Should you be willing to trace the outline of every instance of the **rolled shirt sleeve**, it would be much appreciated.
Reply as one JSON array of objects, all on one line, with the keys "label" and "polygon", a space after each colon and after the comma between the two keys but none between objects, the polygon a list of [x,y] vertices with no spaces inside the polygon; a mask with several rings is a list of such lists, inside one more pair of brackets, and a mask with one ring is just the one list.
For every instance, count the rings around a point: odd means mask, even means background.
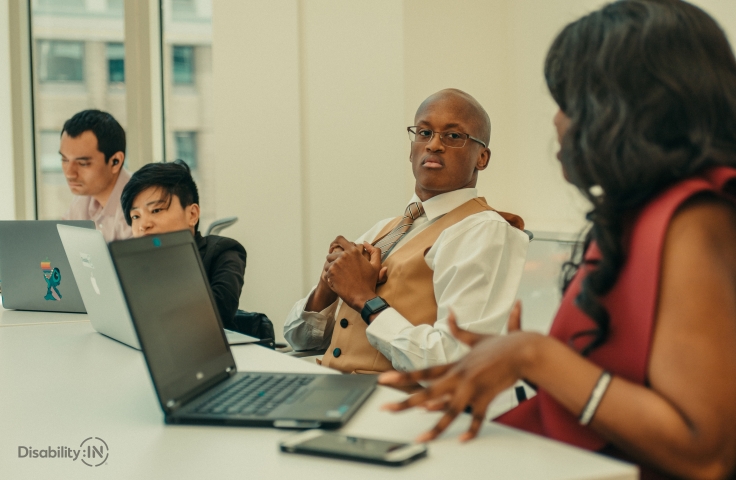
[{"label": "rolled shirt sleeve", "polygon": [[288,315],[284,328],[284,336],[287,342],[296,350],[300,350],[323,349],[328,347],[330,343],[335,322],[335,314],[337,310],[338,301],[336,301],[320,312],[310,312],[305,310],[305,306],[315,287],[308,296],[298,301],[292,308]]},{"label": "rolled shirt sleeve", "polygon": [[[310,312],[305,310],[306,303],[316,288],[316,284],[307,296],[296,302],[287,316],[284,326],[284,339],[296,350],[323,349],[329,347],[335,322],[335,316],[342,302],[340,299],[320,312]],[[383,219],[353,242],[360,245],[365,241],[372,241],[391,219]]]},{"label": "rolled shirt sleeve", "polygon": [[366,330],[369,342],[392,362],[394,368],[401,371],[413,370],[456,361],[468,352],[469,348],[451,335],[447,319],[451,308],[462,328],[483,334],[501,333],[513,306],[523,271],[529,239],[524,232],[512,227],[494,212],[485,212],[471,216],[444,231],[424,258],[433,273],[433,280],[438,319],[434,325],[415,326],[394,309],[390,308],[380,313]]}]

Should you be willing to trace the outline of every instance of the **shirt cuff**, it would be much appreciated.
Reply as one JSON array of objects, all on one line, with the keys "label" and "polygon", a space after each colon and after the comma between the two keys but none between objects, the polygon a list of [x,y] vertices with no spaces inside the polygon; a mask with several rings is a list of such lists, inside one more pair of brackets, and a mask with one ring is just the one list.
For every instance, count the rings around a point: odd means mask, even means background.
[{"label": "shirt cuff", "polygon": [[393,308],[388,308],[378,314],[366,330],[367,337],[370,344],[390,360],[391,342],[397,338],[405,328],[412,328],[415,326]]},{"label": "shirt cuff", "polygon": [[334,302],[321,311],[319,312],[311,312],[306,310],[306,304],[310,296],[311,296],[315,289],[313,289],[306,298],[302,300],[303,303],[300,307],[301,312],[300,317],[304,323],[310,326],[317,333],[323,336],[325,328],[331,317],[333,317],[336,311],[339,299]]}]

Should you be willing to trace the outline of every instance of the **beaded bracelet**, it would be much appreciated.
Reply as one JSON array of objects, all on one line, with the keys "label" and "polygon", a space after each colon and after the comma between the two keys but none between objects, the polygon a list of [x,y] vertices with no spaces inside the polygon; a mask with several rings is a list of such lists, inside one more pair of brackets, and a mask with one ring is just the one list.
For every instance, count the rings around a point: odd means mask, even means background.
[{"label": "beaded bracelet", "polygon": [[588,425],[592,419],[612,379],[612,375],[607,371],[603,371],[591,393],[589,398],[579,417],[579,423],[584,426]]}]

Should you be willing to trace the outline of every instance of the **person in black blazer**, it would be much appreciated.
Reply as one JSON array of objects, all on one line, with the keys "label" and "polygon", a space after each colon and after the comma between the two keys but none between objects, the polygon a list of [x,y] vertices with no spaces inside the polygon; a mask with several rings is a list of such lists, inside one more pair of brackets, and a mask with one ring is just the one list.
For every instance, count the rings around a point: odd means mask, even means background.
[{"label": "person in black blazer", "polygon": [[122,192],[121,203],[126,221],[132,227],[133,237],[139,237],[188,229],[194,237],[214,296],[221,319],[225,328],[235,330],[235,318],[243,285],[247,254],[243,246],[234,239],[215,235],[202,236],[198,229],[200,212],[198,190],[187,164],[180,160],[173,162],[147,164],[134,173]]}]

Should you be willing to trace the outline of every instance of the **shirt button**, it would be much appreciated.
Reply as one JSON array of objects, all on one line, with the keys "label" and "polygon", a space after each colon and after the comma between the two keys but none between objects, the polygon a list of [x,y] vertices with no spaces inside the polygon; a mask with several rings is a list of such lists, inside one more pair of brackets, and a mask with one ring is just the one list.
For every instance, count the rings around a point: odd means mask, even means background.
[{"label": "shirt button", "polygon": [[339,348],[335,348],[333,351],[333,355],[336,359],[337,358],[341,355],[341,349]]},{"label": "shirt button", "polygon": [[340,322],[340,326],[343,328],[347,328],[349,324],[347,319],[345,318],[343,318]]}]

